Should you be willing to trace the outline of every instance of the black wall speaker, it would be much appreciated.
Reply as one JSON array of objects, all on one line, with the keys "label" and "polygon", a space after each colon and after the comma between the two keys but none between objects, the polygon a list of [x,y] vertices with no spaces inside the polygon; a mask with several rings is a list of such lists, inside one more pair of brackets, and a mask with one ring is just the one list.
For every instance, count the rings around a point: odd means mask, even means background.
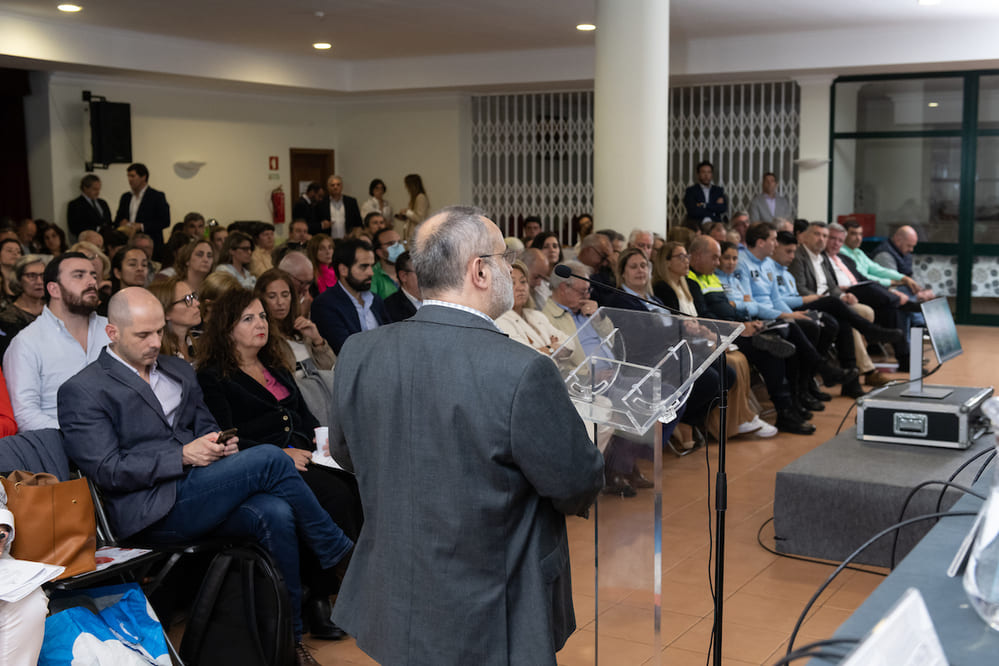
[{"label": "black wall speaker", "polygon": [[90,100],[90,117],[92,156],[93,164],[106,167],[114,163],[132,163],[132,155],[130,113],[130,105],[125,103]]}]

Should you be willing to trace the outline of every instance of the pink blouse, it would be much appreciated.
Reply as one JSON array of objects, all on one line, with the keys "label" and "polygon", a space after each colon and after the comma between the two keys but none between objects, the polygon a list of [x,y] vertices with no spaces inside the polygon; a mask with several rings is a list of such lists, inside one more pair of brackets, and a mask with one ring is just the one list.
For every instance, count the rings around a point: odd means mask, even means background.
[{"label": "pink blouse", "polygon": [[265,368],[263,368],[263,372],[265,379],[265,387],[275,398],[279,402],[290,396],[290,391],[282,384]]},{"label": "pink blouse", "polygon": [[326,266],[320,264],[318,268],[317,285],[318,292],[322,293],[327,289],[333,286],[337,283],[337,277],[335,272],[331,266]]}]

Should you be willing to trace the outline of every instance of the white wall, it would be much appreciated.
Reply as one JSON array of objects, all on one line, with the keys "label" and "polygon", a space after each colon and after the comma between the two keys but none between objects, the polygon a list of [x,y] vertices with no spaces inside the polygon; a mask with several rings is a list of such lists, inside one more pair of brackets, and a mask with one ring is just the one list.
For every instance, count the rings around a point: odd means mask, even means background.
[{"label": "white wall", "polygon": [[[390,198],[397,206],[408,200],[401,180],[406,173],[421,173],[434,207],[460,201],[462,186],[461,164],[468,159],[459,153],[468,146],[462,117],[465,101],[458,95],[421,99],[385,98],[362,103],[341,101],[332,97],[274,95],[216,91],[123,79],[54,74],[47,87],[26,100],[26,108],[36,113],[48,103],[50,133],[41,132],[43,116],[29,123],[29,158],[34,209],[65,227],[66,204],[77,195],[85,159],[90,152],[84,130],[86,116],[80,92],[88,90],[109,100],[131,103],[133,159],[150,168],[150,186],[165,191],[175,223],[192,209],[226,224],[237,219],[270,219],[269,193],[280,182],[288,194],[286,220],[295,197],[290,181],[288,158],[290,147],[335,149],[337,170],[344,176],[346,193],[365,199],[369,180],[378,176],[387,182]],[[124,163],[96,172],[103,181],[102,195],[115,211],[119,197],[127,188]],[[173,171],[175,161],[206,161],[198,175],[185,179]],[[268,156],[280,157],[279,180],[269,180]]]}]

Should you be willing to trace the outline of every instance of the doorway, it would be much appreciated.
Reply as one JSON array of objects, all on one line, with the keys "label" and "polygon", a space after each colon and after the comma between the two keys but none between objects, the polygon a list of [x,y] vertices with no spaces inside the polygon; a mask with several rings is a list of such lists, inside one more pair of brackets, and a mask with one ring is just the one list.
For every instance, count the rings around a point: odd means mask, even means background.
[{"label": "doorway", "polygon": [[334,151],[329,149],[318,149],[290,148],[290,165],[291,187],[289,193],[292,204],[305,192],[309,183],[318,182],[325,189],[326,179],[334,173]]}]

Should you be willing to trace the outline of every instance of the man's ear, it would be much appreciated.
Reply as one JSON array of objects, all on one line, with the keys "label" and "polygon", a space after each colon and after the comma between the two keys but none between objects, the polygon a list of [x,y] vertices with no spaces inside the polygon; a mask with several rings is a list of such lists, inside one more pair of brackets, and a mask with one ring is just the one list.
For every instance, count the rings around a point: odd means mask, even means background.
[{"label": "man's ear", "polygon": [[118,341],[119,333],[117,326],[110,323],[108,323],[105,328],[106,333],[113,344]]},{"label": "man's ear", "polygon": [[472,283],[476,288],[483,289],[488,288],[491,277],[488,273],[484,258],[476,257],[470,265],[469,272],[469,277]]}]

